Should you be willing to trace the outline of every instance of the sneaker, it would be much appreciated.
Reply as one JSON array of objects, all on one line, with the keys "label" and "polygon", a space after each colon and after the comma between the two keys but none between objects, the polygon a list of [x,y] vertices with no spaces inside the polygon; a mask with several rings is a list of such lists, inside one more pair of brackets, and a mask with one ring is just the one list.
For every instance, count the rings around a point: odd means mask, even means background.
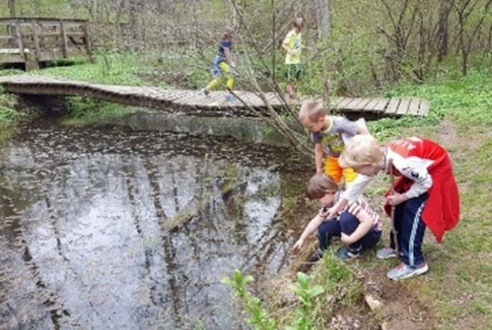
[{"label": "sneaker", "polygon": [[362,251],[362,246],[358,249],[357,250],[353,249],[348,248],[350,247],[344,246],[337,251],[337,256],[338,258],[343,260],[350,259],[354,259],[360,256]]},{"label": "sneaker", "polygon": [[387,277],[395,281],[426,273],[428,270],[428,266],[426,262],[421,263],[421,264],[414,267],[409,266],[402,262],[397,266],[393,269],[391,270],[387,273]]},{"label": "sneaker", "polygon": [[228,94],[226,97],[226,101],[230,102],[237,101],[237,98],[232,94]]},{"label": "sneaker", "polygon": [[203,94],[207,97],[210,95],[210,90],[207,89],[207,88],[203,88],[205,89],[202,89]]},{"label": "sneaker", "polygon": [[397,256],[396,252],[393,248],[389,247],[385,247],[382,249],[378,250],[376,254],[377,258],[381,259],[385,259],[392,258]]},{"label": "sneaker", "polygon": [[308,259],[307,262],[312,263],[314,263],[318,261],[322,258],[323,254],[323,251],[319,248],[317,248],[311,255]]}]

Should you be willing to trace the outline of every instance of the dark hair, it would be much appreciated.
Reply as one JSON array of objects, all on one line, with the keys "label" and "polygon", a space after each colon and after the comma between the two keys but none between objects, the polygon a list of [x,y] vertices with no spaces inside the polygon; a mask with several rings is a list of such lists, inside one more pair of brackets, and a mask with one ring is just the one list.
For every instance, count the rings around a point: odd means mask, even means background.
[{"label": "dark hair", "polygon": [[313,176],[309,181],[306,191],[306,193],[309,199],[319,199],[323,197],[328,191],[338,191],[338,185],[334,182],[332,178],[322,173],[318,173]]},{"label": "dark hair", "polygon": [[223,32],[222,37],[222,39],[231,39],[233,34],[233,29],[229,27],[226,27]]},{"label": "dark hair", "polygon": [[293,24],[295,28],[302,29],[303,27],[303,18],[301,17],[296,17],[294,20]]}]

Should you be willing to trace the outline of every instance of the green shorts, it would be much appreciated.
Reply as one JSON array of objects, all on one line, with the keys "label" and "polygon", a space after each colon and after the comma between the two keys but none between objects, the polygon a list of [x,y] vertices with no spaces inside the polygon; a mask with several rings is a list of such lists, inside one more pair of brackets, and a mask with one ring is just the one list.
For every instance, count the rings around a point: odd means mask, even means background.
[{"label": "green shorts", "polygon": [[302,64],[286,64],[285,71],[284,70],[285,78],[286,78],[288,82],[298,81],[302,78],[304,74],[304,70]]}]

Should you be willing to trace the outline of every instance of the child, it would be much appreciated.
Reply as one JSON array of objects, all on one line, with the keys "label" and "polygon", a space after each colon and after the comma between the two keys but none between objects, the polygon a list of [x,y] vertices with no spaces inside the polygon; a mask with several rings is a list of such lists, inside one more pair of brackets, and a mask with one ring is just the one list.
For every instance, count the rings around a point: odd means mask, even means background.
[{"label": "child", "polygon": [[323,173],[322,164],[326,154],[325,165],[324,172],[333,179],[339,185],[343,176],[346,185],[353,182],[357,175],[352,169],[342,169],[338,163],[338,158],[348,140],[357,134],[368,134],[367,128],[363,119],[356,122],[352,121],[340,116],[329,116],[320,102],[312,100],[303,101],[299,114],[299,120],[305,128],[311,132],[311,139],[315,144],[315,155],[316,173]]},{"label": "child", "polygon": [[359,257],[364,250],[377,244],[381,237],[381,232],[382,228],[380,218],[366,202],[361,200],[356,201],[347,205],[345,209],[339,214],[339,219],[326,219],[324,216],[324,209],[332,207],[339,195],[338,190],[338,185],[330,178],[324,174],[318,173],[313,176],[308,183],[307,194],[310,199],[318,199],[319,203],[322,208],[319,214],[316,215],[305,228],[301,236],[292,249],[295,252],[301,250],[306,240],[316,229],[318,233],[319,247],[309,259],[310,262],[316,262],[322,255],[324,250],[328,248],[332,237],[341,237],[342,242],[346,244],[337,252],[337,256],[342,259],[353,258]]},{"label": "child", "polygon": [[441,242],[445,231],[451,230],[457,223],[459,219],[459,195],[449,156],[443,147],[427,139],[413,137],[394,141],[386,145],[380,145],[371,135],[360,135],[350,139],[340,157],[340,166],[345,167],[351,167],[358,173],[364,175],[365,181],[353,189],[351,194],[342,199],[330,210],[329,214],[335,213],[365,188],[367,184],[378,172],[383,171],[387,174],[393,174],[400,177],[394,185],[394,193],[387,193],[387,200],[385,210],[387,214],[391,215],[391,206],[395,207],[394,214],[394,221],[397,237],[390,237],[390,247],[378,251],[377,256],[382,259],[396,256],[395,248],[399,248],[403,262],[388,272],[387,276],[393,280],[402,279],[427,272],[428,266],[424,259],[421,249],[426,226],[433,232],[438,242]]},{"label": "child", "polygon": [[286,51],[285,63],[286,67],[285,73],[287,81],[286,92],[288,97],[294,100],[298,100],[295,91],[296,84],[301,78],[303,74],[301,63],[301,49],[305,48],[302,44],[302,36],[301,32],[303,25],[303,19],[299,17],[294,20],[294,21],[292,30],[288,32],[282,44],[282,48]]},{"label": "child", "polygon": [[[232,30],[226,28],[219,43],[218,52],[212,64],[212,71],[215,78],[203,89],[203,93],[207,96],[209,96],[211,90],[216,89],[220,84],[225,85],[228,91],[232,92],[234,81],[231,70],[235,70],[235,65],[232,56],[233,43],[232,42]],[[237,99],[231,93],[226,96],[226,101],[233,101]]]}]

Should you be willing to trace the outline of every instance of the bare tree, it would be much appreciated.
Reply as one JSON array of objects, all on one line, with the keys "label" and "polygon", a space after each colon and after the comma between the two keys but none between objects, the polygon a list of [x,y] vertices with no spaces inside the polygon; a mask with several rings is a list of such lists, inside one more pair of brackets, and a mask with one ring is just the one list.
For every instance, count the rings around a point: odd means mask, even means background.
[{"label": "bare tree", "polygon": [[[394,4],[387,0],[380,0],[386,10],[386,13],[391,23],[391,30],[387,30],[380,26],[379,31],[383,33],[387,38],[388,41],[393,47],[392,51],[385,55],[388,60],[389,60],[391,69],[393,73],[392,79],[396,81],[400,78],[401,74],[403,60],[407,52],[407,49],[409,42],[419,9],[424,1],[422,0],[418,0],[416,4],[412,6],[412,0],[404,0],[400,8],[394,6]],[[393,4],[393,7],[389,4]]]},{"label": "bare tree", "polygon": [[[466,76],[468,69],[468,59],[472,48],[473,42],[485,19],[490,14],[489,12],[492,2],[492,0],[485,0],[482,10],[475,8],[480,6],[483,2],[480,0],[472,1],[474,0],[461,0],[456,3],[454,7],[457,13],[458,18],[459,30],[458,32],[459,48],[462,58],[462,74]],[[472,14],[476,14],[476,23],[470,22]]]},{"label": "bare tree", "polygon": [[438,53],[437,58],[440,63],[448,54],[449,34],[449,15],[451,11],[454,4],[454,0],[442,0],[440,6],[438,26],[437,37],[437,43]]},{"label": "bare tree", "polygon": [[16,17],[16,9],[15,0],[8,0],[8,4],[9,12],[10,17]]},{"label": "bare tree", "polygon": [[331,20],[330,5],[330,0],[317,0],[316,3],[316,10],[318,25],[318,34],[320,38],[327,37],[329,33],[330,29]]}]

